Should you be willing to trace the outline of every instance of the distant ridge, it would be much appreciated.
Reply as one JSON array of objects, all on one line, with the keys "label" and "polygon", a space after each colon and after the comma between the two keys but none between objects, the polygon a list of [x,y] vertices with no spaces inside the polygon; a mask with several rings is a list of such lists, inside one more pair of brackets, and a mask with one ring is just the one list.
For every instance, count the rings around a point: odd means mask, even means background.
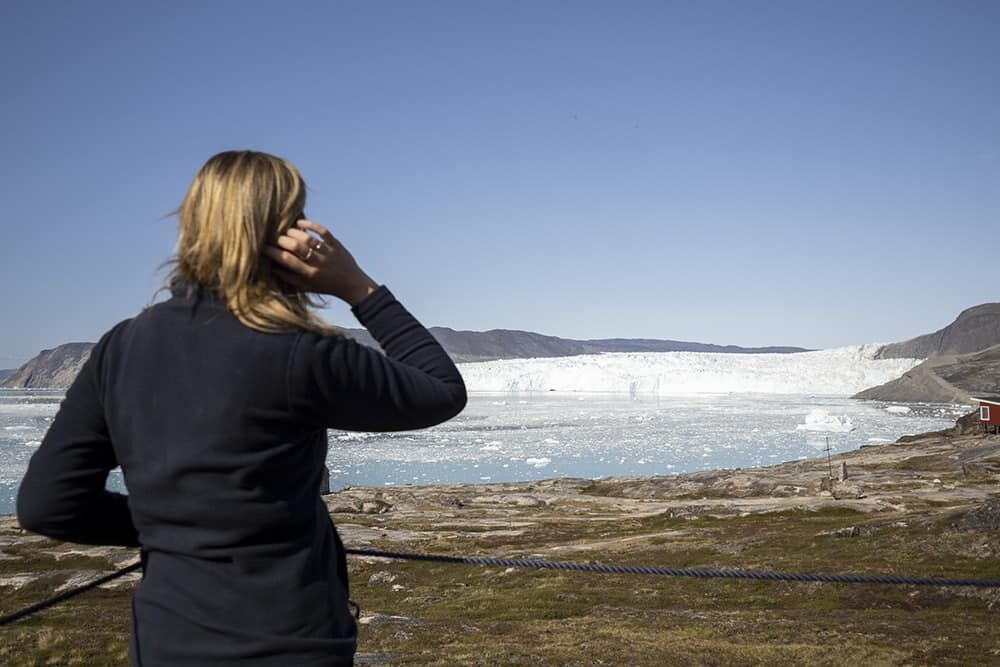
[{"label": "distant ridge", "polygon": [[631,339],[616,338],[608,339],[585,340],[581,342],[598,352],[693,352],[759,354],[772,353],[783,354],[813,351],[805,348],[785,346],[751,347],[743,347],[732,345],[719,345],[669,340],[649,339]]},{"label": "distant ridge", "polygon": [[[490,361],[499,359],[544,358],[615,352],[695,352],[756,354],[765,353],[791,353],[811,351],[805,348],[785,346],[747,348],[733,345],[720,345],[662,339],[634,339],[622,338],[581,340],[577,339],[568,339],[519,330],[497,329],[482,332],[452,329],[444,327],[430,327],[429,330],[456,362]],[[344,329],[350,336],[367,345],[378,347],[365,329]]]},{"label": "distant ridge", "polygon": [[[455,330],[447,327],[428,327],[429,331],[448,353],[455,363],[515,358],[550,357],[571,356],[588,353],[588,350],[576,341],[525,331],[498,329],[483,332]],[[378,345],[366,330],[357,328],[344,328],[345,333],[359,342],[378,349]]]},{"label": "distant ridge", "polygon": [[[661,352],[770,353],[788,353],[808,351],[804,348],[792,347],[765,347],[749,348],[657,339],[611,339],[583,340],[565,339],[527,331],[499,329],[480,332],[457,330],[445,327],[432,327],[428,330],[441,344],[456,363],[508,359],[561,357],[610,352]],[[69,343],[50,350],[45,350],[15,371],[0,379],[0,388],[59,388],[68,387],[89,355],[94,343]],[[363,344],[379,348],[366,330],[357,328],[343,328],[345,334]]]}]

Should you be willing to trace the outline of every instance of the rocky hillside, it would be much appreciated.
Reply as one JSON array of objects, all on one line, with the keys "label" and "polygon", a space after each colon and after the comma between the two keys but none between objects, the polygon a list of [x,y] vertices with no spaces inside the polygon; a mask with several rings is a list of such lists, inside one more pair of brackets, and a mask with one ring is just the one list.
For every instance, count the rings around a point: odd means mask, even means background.
[{"label": "rocky hillside", "polygon": [[45,388],[68,387],[71,383],[88,357],[94,343],[68,343],[49,350],[44,350],[0,382],[0,388]]},{"label": "rocky hillside", "polygon": [[962,311],[954,322],[940,330],[905,341],[884,346],[877,354],[877,358],[922,358],[927,360],[891,382],[859,392],[854,398],[889,401],[969,403],[973,396],[986,397],[1000,394],[1000,303],[985,303]]},{"label": "rocky hillside", "polygon": [[1,381],[15,373],[17,369],[0,369],[0,381]]},{"label": "rocky hillside", "polygon": [[855,398],[886,401],[911,402],[968,403],[975,397],[988,397],[1000,395],[1000,345],[995,345],[984,350],[967,355],[946,355],[934,357],[915,367],[899,378],[888,383],[862,391]]},{"label": "rocky hillside", "polygon": [[927,359],[943,355],[961,355],[976,352],[1000,343],[1000,303],[986,303],[969,308],[961,312],[954,322],[935,332],[917,337],[907,341],[884,346],[878,353],[878,358],[904,358]]}]

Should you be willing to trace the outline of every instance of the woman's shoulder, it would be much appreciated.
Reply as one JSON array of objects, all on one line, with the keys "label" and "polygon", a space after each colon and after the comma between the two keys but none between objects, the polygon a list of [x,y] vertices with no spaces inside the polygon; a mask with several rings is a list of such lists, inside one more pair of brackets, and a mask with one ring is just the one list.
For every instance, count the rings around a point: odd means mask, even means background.
[{"label": "woman's shoulder", "polygon": [[98,351],[114,344],[119,340],[136,318],[136,315],[122,320],[115,324],[103,334],[95,345],[94,351]]}]

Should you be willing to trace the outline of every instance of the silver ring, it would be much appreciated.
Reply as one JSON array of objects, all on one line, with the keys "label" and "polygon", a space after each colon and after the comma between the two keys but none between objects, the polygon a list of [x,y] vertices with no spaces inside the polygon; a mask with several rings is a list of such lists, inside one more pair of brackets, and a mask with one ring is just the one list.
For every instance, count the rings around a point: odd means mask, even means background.
[{"label": "silver ring", "polygon": [[313,247],[309,247],[307,253],[303,259],[303,261],[304,261],[308,262],[314,252],[314,248]]}]

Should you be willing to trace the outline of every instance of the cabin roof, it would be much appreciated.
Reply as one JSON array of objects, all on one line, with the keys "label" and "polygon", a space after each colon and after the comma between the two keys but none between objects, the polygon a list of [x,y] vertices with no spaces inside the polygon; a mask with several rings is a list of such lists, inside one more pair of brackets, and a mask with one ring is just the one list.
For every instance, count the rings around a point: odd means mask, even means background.
[{"label": "cabin roof", "polygon": [[973,400],[983,403],[987,403],[987,404],[1000,406],[1000,397],[993,397],[989,398],[981,397],[973,397]]}]

